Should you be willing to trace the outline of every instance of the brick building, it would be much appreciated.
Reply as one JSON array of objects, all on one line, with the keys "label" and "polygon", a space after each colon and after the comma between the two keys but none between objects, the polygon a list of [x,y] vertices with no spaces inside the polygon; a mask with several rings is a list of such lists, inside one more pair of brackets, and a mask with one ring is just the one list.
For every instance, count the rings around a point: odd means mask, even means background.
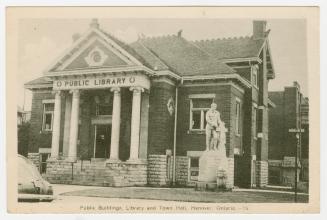
[{"label": "brick building", "polygon": [[176,35],[147,38],[143,36],[133,43],[127,45],[101,29],[95,18],[91,23],[88,31],[82,36],[74,35],[72,46],[44,72],[44,76],[24,85],[33,92],[29,156],[40,168],[50,182],[59,183],[113,186],[166,185],[175,184],[185,186],[193,186],[197,180],[198,174],[199,157],[205,149],[205,113],[213,102],[218,103],[218,110],[228,130],[226,144],[226,153],[229,161],[228,184],[249,187],[266,185],[268,180],[268,108],[270,102],[268,98],[268,81],[274,78],[274,73],[265,21],[253,21],[253,36],[192,42],[184,38],[181,31]]},{"label": "brick building", "polygon": [[308,98],[303,97],[300,89],[300,85],[295,81],[292,86],[285,87],[283,91],[269,92],[269,98],[273,101],[276,106],[269,111],[269,180],[270,184],[292,185],[294,183],[295,173],[295,156],[296,148],[298,144],[298,140],[295,133],[290,133],[289,129],[299,128],[304,129],[299,140],[298,157],[299,159],[298,168],[299,174],[298,179],[304,181],[308,181],[308,175],[309,131],[309,124],[308,115],[309,107]]}]

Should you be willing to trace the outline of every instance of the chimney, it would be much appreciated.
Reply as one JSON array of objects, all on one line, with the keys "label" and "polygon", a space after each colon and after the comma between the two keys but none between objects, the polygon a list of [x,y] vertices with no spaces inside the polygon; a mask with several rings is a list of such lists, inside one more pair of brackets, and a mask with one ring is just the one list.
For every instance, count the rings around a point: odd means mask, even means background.
[{"label": "chimney", "polygon": [[262,20],[254,20],[253,23],[253,38],[256,39],[261,39],[265,37],[266,27],[266,21]]},{"label": "chimney", "polygon": [[293,87],[296,87],[299,91],[300,89],[300,85],[297,81],[293,81]]},{"label": "chimney", "polygon": [[73,42],[77,41],[80,37],[81,35],[78,33],[76,33],[72,35]]},{"label": "chimney", "polygon": [[91,29],[92,28],[94,28],[98,29],[99,28],[99,24],[97,19],[95,18],[93,18],[90,24]]},{"label": "chimney", "polygon": [[182,32],[183,30],[182,29],[178,31],[177,35],[178,37],[182,37]]}]

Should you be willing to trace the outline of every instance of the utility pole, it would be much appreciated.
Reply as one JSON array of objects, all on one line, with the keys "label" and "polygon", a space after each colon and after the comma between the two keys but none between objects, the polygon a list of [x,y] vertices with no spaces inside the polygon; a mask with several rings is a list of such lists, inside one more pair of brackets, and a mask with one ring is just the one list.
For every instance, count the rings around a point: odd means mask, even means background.
[{"label": "utility pole", "polygon": [[296,128],[290,129],[289,128],[289,133],[296,133],[297,145],[296,143],[295,154],[295,162],[294,169],[295,167],[294,184],[294,202],[297,203],[297,187],[298,171],[297,173],[298,167],[298,157],[299,151],[298,153],[299,147],[301,150],[301,133],[304,132],[304,129],[302,129],[302,122],[301,107],[301,103],[302,97],[300,93],[299,98],[300,96],[299,103],[299,110],[297,114],[298,114],[299,122],[297,119],[296,124]]}]

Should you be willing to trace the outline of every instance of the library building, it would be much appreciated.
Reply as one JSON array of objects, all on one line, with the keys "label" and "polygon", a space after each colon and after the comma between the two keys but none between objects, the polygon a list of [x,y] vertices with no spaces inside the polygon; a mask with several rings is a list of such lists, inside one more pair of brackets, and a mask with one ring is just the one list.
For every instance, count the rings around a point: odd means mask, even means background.
[{"label": "library building", "polygon": [[170,35],[154,37],[141,36],[133,43],[125,43],[101,28],[97,19],[92,19],[84,35],[74,34],[69,48],[45,70],[42,76],[25,84],[25,88],[32,91],[31,127],[28,148],[28,158],[34,162],[44,177],[51,183],[108,186],[177,186],[193,187],[199,179],[199,158],[206,149],[206,114],[212,103],[216,103],[218,112],[226,127],[226,155],[228,160],[227,183],[228,187],[262,187],[268,184],[268,109],[275,105],[268,98],[268,84],[275,76],[269,43],[269,32],[266,28],[266,21],[260,20],[253,21],[253,36],[240,36],[229,38],[191,41],[183,37],[182,31]]}]

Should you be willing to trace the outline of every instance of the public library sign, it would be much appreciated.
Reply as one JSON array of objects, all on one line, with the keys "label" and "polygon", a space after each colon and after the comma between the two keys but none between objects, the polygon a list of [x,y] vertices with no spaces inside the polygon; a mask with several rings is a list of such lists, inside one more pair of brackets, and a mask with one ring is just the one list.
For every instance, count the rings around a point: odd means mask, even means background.
[{"label": "public library sign", "polygon": [[130,76],[116,76],[118,77],[112,76],[104,77],[82,78],[65,79],[59,80],[54,80],[53,83],[53,89],[55,90],[59,90],[82,89],[95,89],[100,88],[121,87],[140,86],[147,89],[151,88],[150,87],[150,82],[146,75],[132,75]]}]

